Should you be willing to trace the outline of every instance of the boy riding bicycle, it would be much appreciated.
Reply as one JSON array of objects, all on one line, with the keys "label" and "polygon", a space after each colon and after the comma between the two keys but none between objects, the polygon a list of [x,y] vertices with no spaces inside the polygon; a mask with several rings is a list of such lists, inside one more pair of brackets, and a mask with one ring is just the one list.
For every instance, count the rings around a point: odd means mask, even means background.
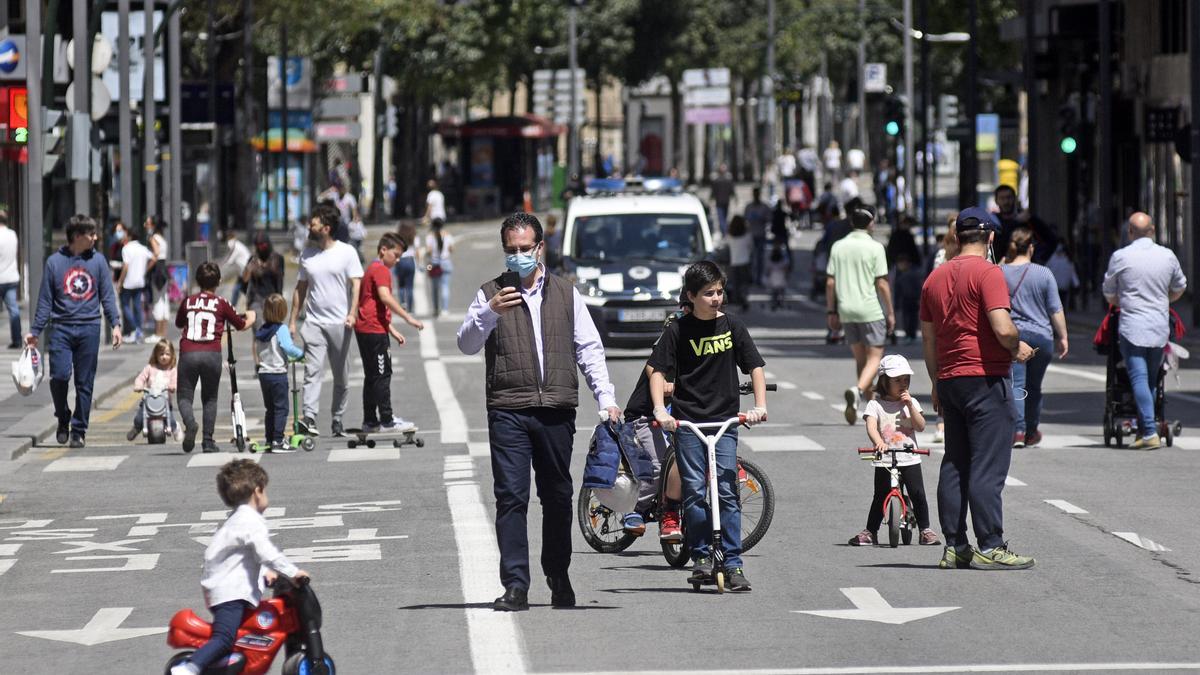
[{"label": "boy riding bicycle", "polygon": [[[722,311],[725,279],[719,267],[709,260],[690,265],[684,273],[684,288],[694,310],[666,328],[654,348],[648,365],[655,371],[650,375],[650,392],[656,420],[669,432],[677,431],[676,418],[696,423],[721,422],[739,414],[739,395],[738,369],[751,376],[756,404],[746,415],[747,426],[766,421],[764,363],[742,321]],[[689,583],[715,583],[709,536],[712,529],[706,493],[707,447],[694,433],[676,433],[676,450],[682,481],[687,546],[694,563]],[[716,453],[718,492],[726,582],[730,591],[751,591],[742,569],[741,522],[737,491],[736,429],[730,429],[717,443]],[[672,370],[676,374],[672,414],[664,406],[665,375]]]}]

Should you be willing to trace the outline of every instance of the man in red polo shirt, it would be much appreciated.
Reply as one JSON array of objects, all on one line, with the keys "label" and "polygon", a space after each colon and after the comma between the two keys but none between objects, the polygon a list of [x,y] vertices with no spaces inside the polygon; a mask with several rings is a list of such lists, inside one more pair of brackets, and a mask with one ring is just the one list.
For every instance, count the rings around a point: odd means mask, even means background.
[{"label": "man in red polo shirt", "polygon": [[[987,257],[999,224],[982,208],[970,208],[960,212],[954,225],[962,252],[932,272],[923,286],[920,311],[925,363],[933,386],[932,403],[945,420],[945,451],[938,484],[938,511],[946,546],[939,568],[1022,569],[1034,566],[1034,558],[1012,554],[1003,538],[1002,494],[1011,459],[1011,439],[1015,426],[1010,375],[1012,361],[1026,362],[1034,351],[1018,338],[1018,331],[1011,319],[1008,288],[1001,270]],[[973,551],[967,540],[966,522],[969,507],[979,549]]]}]

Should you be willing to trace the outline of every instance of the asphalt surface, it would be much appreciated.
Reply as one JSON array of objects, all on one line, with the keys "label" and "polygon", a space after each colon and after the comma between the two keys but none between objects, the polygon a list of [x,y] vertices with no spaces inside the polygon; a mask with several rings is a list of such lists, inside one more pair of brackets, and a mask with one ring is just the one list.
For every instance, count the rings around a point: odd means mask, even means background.
[{"label": "asphalt surface", "polygon": [[[851,548],[845,541],[863,527],[871,494],[871,468],[853,452],[867,441],[862,427],[844,423],[840,395],[854,375],[847,347],[824,344],[824,312],[797,295],[778,313],[758,302],[746,317],[779,391],[769,395],[770,423],[741,433],[741,452],[768,472],[776,490],[775,519],[764,541],[745,557],[751,594],[694,593],[649,536],[621,554],[596,554],[575,532],[572,575],[580,606],[554,611],[537,569],[540,509],[531,504],[532,611],[513,615],[492,613],[489,600],[499,595],[481,358],[460,355],[453,336],[477,284],[502,265],[494,225],[457,228],[452,312],[419,334],[403,326],[411,343],[394,351],[393,395],[398,413],[418,423],[425,447],[348,449],[346,439],[330,439],[325,415],[317,449],[310,453],[257,456],[269,472],[274,540],[310,573],[324,608],[324,644],[343,672],[957,672],[1200,670],[1193,634],[1200,618],[1200,547],[1188,524],[1197,505],[1193,481],[1200,472],[1200,436],[1187,426],[1200,399],[1200,381],[1191,367],[1169,383],[1168,415],[1184,420],[1184,433],[1172,448],[1145,453],[1102,446],[1103,363],[1090,349],[1090,335],[1073,335],[1071,355],[1047,375],[1043,446],[1015,451],[1005,501],[1006,532],[1013,550],[1037,556],[1036,568],[1018,573],[937,570],[941,547]],[[172,652],[161,633],[176,610],[190,607],[206,617],[198,587],[204,541],[225,515],[212,479],[223,456],[184,455],[177,444],[154,446],[124,441],[136,397],[118,393],[99,406],[85,450],[39,445],[15,461],[0,460],[0,672],[159,672]],[[250,334],[239,333],[239,383],[253,429],[263,410],[249,359]],[[621,403],[629,395],[646,351],[612,351],[608,364]],[[594,413],[582,391],[573,475],[580,475]],[[914,394],[927,405],[929,388],[917,344],[893,348],[915,362]],[[354,374],[347,426],[360,423],[361,375]],[[938,445],[924,469],[930,499],[937,489]],[[223,380],[218,437],[228,436],[228,382]],[[830,616],[799,612],[855,609],[863,612]],[[810,250],[815,235],[803,232],[794,243]]]}]

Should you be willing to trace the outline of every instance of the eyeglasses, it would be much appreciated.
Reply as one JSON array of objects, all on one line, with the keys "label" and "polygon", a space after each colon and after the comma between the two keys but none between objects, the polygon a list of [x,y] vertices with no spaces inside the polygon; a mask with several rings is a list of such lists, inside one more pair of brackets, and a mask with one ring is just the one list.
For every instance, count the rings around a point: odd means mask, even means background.
[{"label": "eyeglasses", "polygon": [[526,255],[531,253],[537,249],[540,243],[525,247],[504,247],[503,250],[506,255]]}]

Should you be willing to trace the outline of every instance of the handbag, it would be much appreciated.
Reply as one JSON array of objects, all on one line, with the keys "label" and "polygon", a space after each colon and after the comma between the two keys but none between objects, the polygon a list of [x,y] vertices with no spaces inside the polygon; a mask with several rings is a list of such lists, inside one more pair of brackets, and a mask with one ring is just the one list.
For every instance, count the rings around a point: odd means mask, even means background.
[{"label": "handbag", "polygon": [[427,273],[429,277],[435,279],[440,278],[443,274],[443,269],[440,263],[435,263],[427,266]]}]

